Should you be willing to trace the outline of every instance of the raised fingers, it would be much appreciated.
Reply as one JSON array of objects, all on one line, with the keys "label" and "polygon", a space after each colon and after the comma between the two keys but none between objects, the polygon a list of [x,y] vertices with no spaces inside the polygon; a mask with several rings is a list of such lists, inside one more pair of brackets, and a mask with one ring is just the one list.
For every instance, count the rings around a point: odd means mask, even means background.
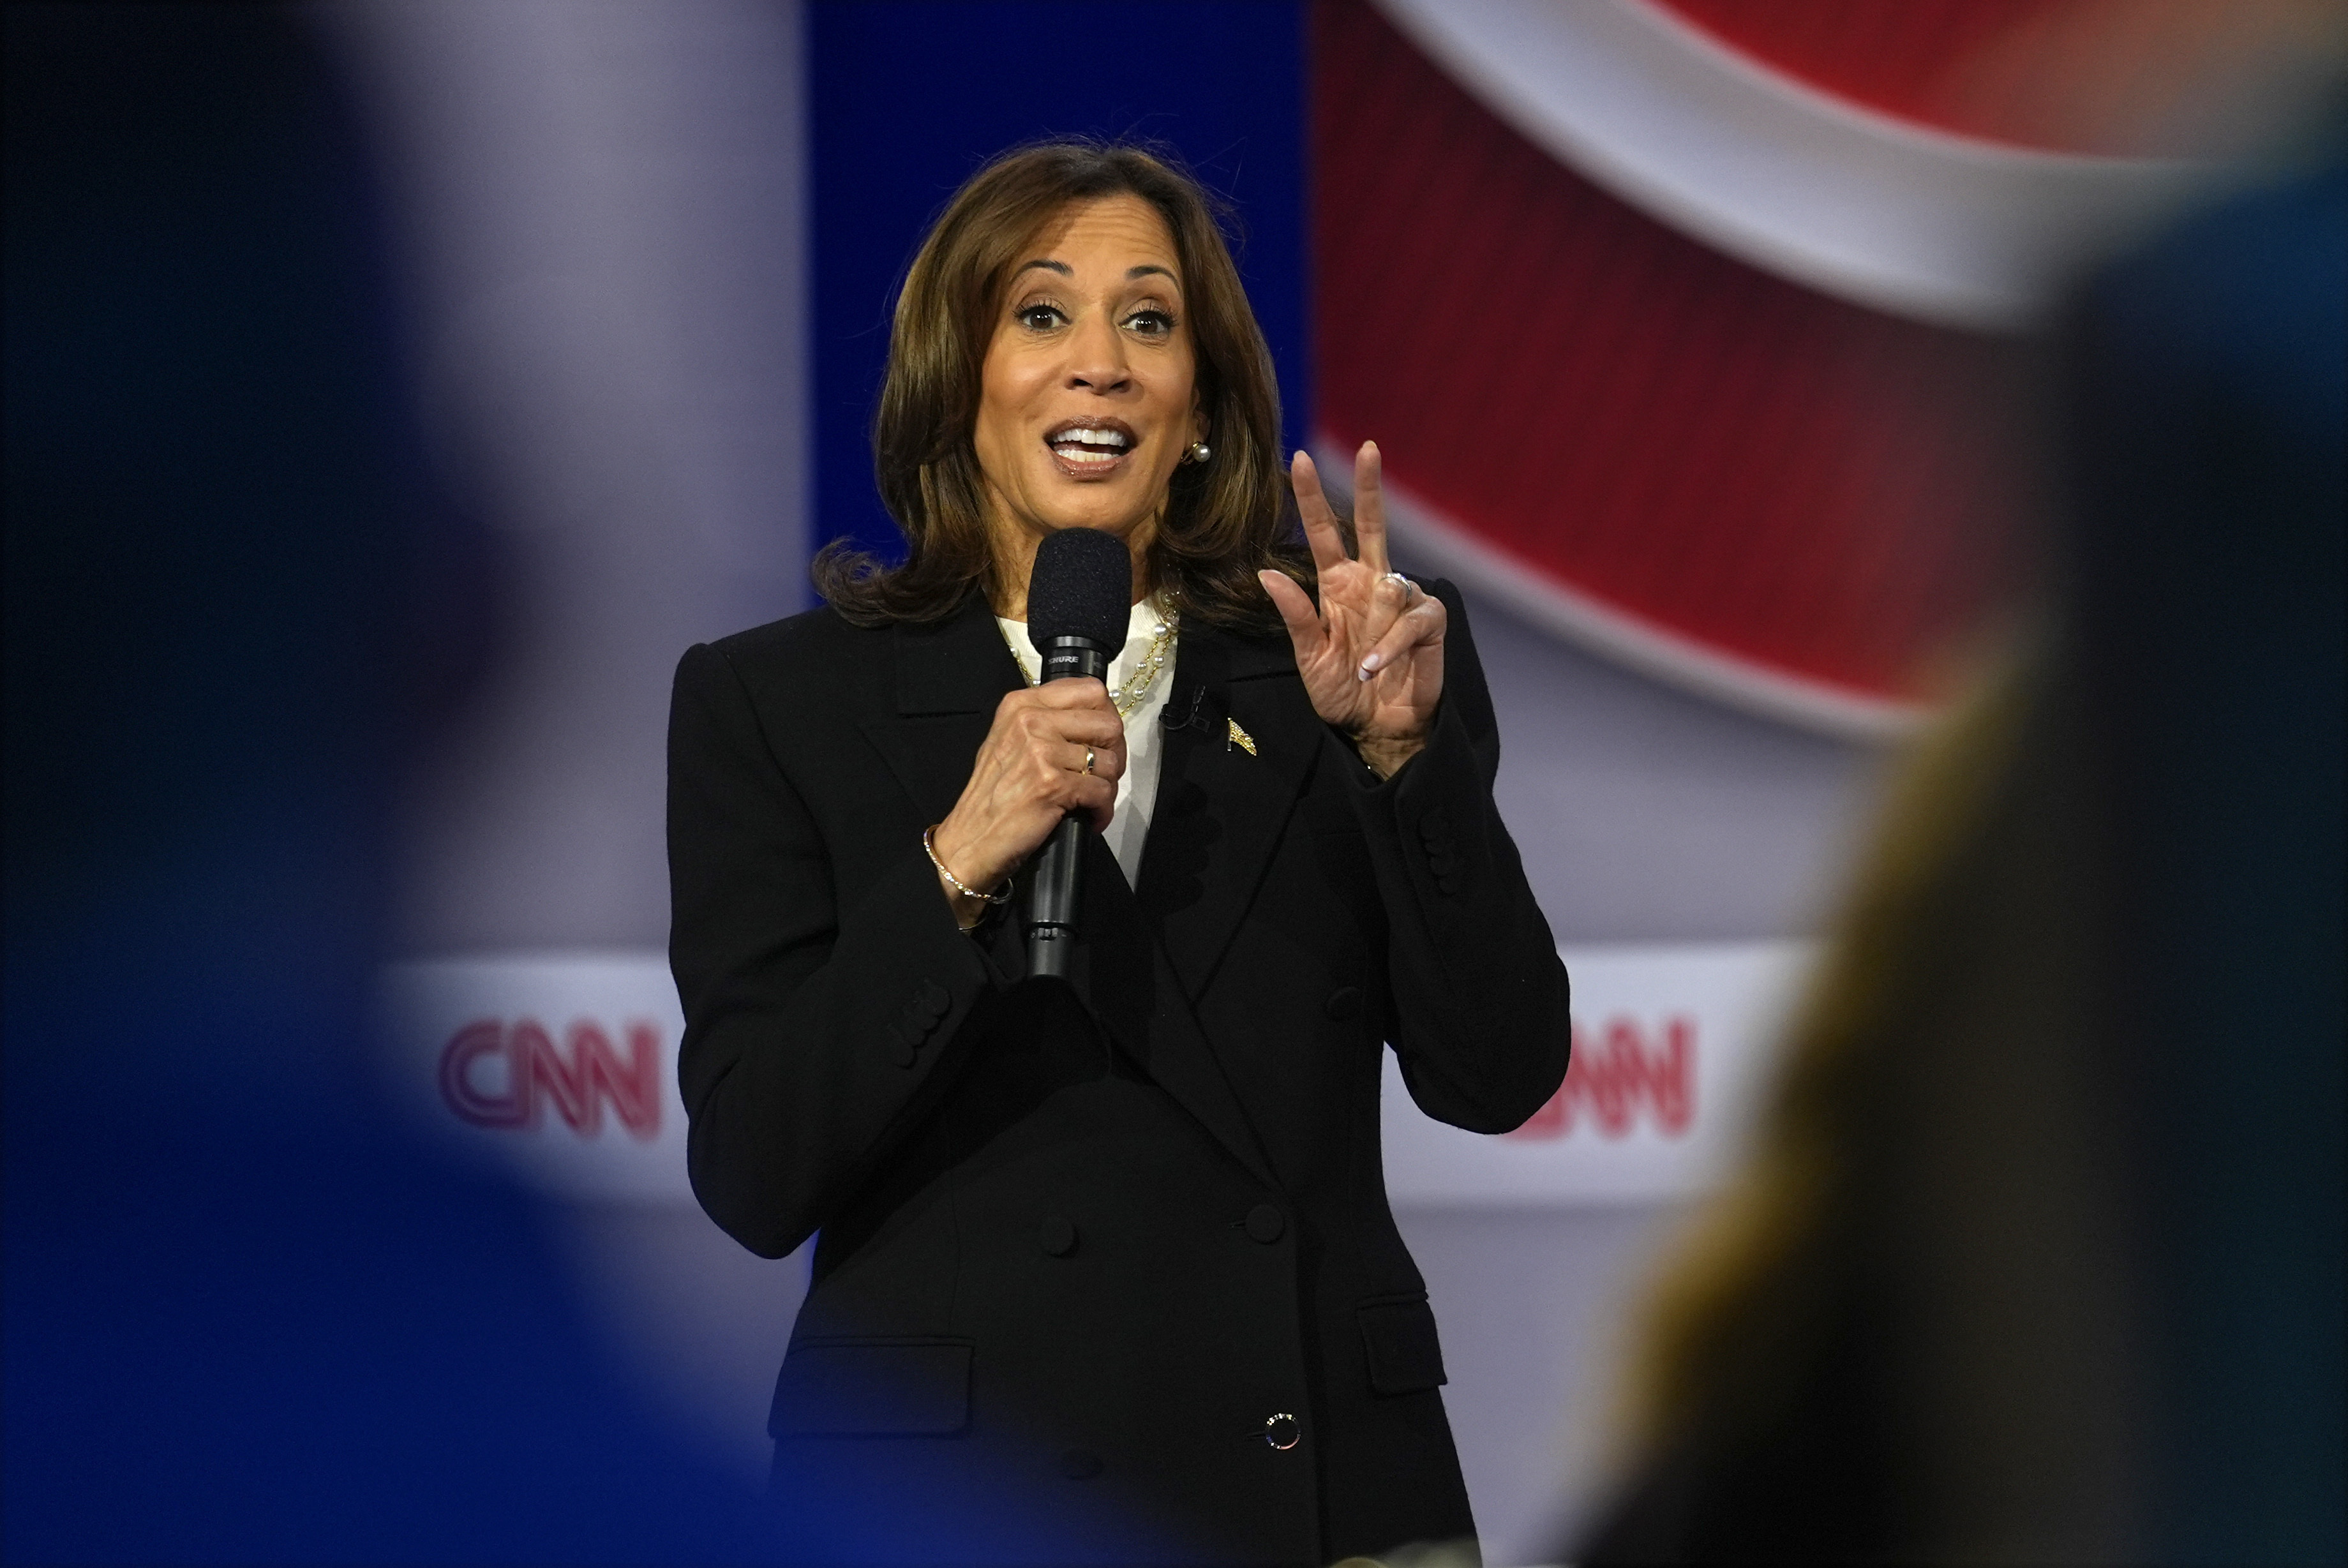
[{"label": "raised fingers", "polygon": [[1259,577],[1289,634],[1300,662],[1308,660],[1316,654],[1326,634],[1311,599],[1304,590],[1283,572],[1268,569],[1259,573]]},{"label": "raised fingers", "polygon": [[1291,473],[1300,514],[1317,570],[1324,572],[1349,559],[1334,510],[1329,504],[1310,455],[1300,449],[1292,457]]},{"label": "raised fingers", "polygon": [[1385,521],[1383,503],[1381,455],[1375,442],[1365,441],[1355,453],[1354,469],[1354,518],[1360,562],[1376,574],[1389,572]]}]

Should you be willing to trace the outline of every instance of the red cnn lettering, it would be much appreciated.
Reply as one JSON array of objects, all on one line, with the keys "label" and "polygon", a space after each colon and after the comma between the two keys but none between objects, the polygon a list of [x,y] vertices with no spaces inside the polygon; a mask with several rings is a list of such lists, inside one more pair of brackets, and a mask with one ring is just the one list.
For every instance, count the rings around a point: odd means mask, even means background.
[{"label": "red cnn lettering", "polygon": [[1596,1041],[1576,1022],[1568,1074],[1557,1093],[1520,1128],[1505,1136],[1527,1140],[1552,1140],[1573,1131],[1578,1110],[1590,1116],[1604,1137],[1620,1138],[1628,1133],[1640,1103],[1645,1102],[1657,1131],[1674,1137],[1685,1132],[1693,1114],[1694,1021],[1683,1015],[1665,1019],[1661,1041],[1651,1047],[1633,1018],[1610,1018]]},{"label": "red cnn lettering", "polygon": [[534,1119],[526,1079],[509,1064],[503,1095],[485,1093],[475,1080],[474,1068],[484,1057],[505,1056],[503,1026],[496,1020],[478,1020],[461,1028],[449,1041],[439,1058],[438,1082],[443,1099],[459,1119],[477,1126],[503,1129],[523,1127]]},{"label": "red cnn lettering", "polygon": [[[592,1023],[574,1023],[569,1033],[567,1058],[536,1019],[522,1018],[508,1031],[496,1020],[478,1021],[458,1031],[444,1049],[438,1068],[442,1097],[454,1114],[469,1124],[494,1129],[527,1129],[538,1126],[544,1103],[551,1099],[564,1122],[583,1137],[599,1134],[607,1100],[628,1132],[642,1140],[657,1136],[661,1111],[660,1065],[656,1030],[647,1023],[632,1023],[626,1029],[628,1057],[623,1063],[604,1030]],[[505,1058],[504,1094],[485,1092],[476,1065],[489,1056]]]}]

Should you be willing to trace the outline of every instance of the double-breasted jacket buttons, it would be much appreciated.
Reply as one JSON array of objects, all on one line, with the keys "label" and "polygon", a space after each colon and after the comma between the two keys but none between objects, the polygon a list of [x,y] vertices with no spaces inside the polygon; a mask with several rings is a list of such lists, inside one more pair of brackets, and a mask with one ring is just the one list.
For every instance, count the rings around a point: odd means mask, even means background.
[{"label": "double-breasted jacket buttons", "polygon": [[1281,1411],[1266,1418],[1262,1439],[1277,1451],[1285,1451],[1294,1449],[1302,1439],[1302,1426],[1296,1415]]},{"label": "double-breasted jacket buttons", "polygon": [[1065,1257],[1076,1249],[1078,1238],[1077,1229],[1071,1219],[1060,1213],[1045,1216],[1039,1228],[1038,1238],[1042,1251],[1049,1256]]},{"label": "double-breasted jacket buttons", "polygon": [[1244,1227],[1249,1237],[1259,1243],[1269,1244],[1278,1241],[1286,1230],[1285,1217],[1278,1208],[1269,1203],[1261,1203],[1251,1209],[1245,1218]]},{"label": "double-breasted jacket buttons", "polygon": [[946,1014],[951,1005],[951,994],[934,981],[925,979],[914,986],[894,1022],[893,1032],[900,1045],[896,1061],[901,1068],[911,1068],[918,1063],[920,1047],[926,1043]]}]

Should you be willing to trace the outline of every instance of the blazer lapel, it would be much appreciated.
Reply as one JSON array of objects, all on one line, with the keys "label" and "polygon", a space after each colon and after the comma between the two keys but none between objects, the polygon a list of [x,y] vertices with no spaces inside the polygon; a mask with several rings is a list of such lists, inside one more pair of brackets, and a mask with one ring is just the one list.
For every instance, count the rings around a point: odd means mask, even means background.
[{"label": "blazer lapel", "polygon": [[898,624],[891,630],[891,651],[895,702],[894,716],[860,726],[927,822],[940,821],[958,800],[1001,698],[1025,681],[982,596],[973,593],[953,619],[932,625]]},{"label": "blazer lapel", "polygon": [[1261,1140],[1202,1032],[1182,988],[1107,847],[1097,835],[1086,836],[1082,941],[1073,979],[1102,1029],[1158,1084],[1261,1181],[1277,1186]]},{"label": "blazer lapel", "polygon": [[[1138,897],[1189,999],[1202,995],[1255,894],[1292,808],[1325,742],[1323,723],[1310,705],[1285,642],[1241,638],[1210,627],[1184,627],[1164,719],[1168,726],[1158,799],[1146,845]],[[1234,723],[1254,747],[1252,753],[1231,734]]]}]

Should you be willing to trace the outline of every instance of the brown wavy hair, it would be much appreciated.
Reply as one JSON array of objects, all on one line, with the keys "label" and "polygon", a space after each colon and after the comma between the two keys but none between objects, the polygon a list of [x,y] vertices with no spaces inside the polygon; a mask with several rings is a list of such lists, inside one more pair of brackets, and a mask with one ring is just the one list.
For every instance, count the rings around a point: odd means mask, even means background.
[{"label": "brown wavy hair", "polygon": [[1213,456],[1208,463],[1178,466],[1148,562],[1150,583],[1177,594],[1185,616],[1231,627],[1270,630],[1280,623],[1255,574],[1265,567],[1284,571],[1311,589],[1315,580],[1279,449],[1280,399],[1270,353],[1246,298],[1225,235],[1231,210],[1162,149],[1114,141],[1053,139],[1010,150],[977,170],[951,200],[921,246],[896,300],[888,366],[871,432],[878,491],[910,547],[904,563],[892,567],[838,539],[819,552],[810,570],[818,589],[841,615],[860,624],[940,621],[954,614],[974,586],[997,598],[996,566],[988,536],[983,482],[973,443],[983,366],[1011,273],[1040,230],[1070,203],[1129,194],[1153,205],[1173,238],[1196,357],[1196,385]]}]

